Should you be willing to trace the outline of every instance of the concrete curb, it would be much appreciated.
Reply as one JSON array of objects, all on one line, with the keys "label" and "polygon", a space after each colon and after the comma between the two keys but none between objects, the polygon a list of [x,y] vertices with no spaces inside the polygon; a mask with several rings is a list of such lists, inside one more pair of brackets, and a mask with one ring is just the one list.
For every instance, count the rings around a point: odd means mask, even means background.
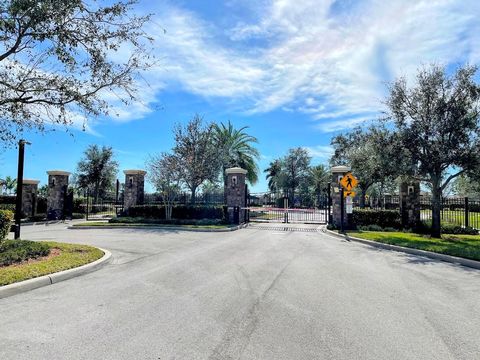
[{"label": "concrete curb", "polygon": [[28,291],[45,286],[53,284],[79,276],[99,269],[105,265],[110,261],[112,256],[108,250],[98,248],[104,252],[104,256],[96,261],[74,268],[43,276],[3,286],[0,287],[0,299],[4,298]]},{"label": "concrete curb", "polygon": [[157,230],[172,230],[179,231],[202,232],[227,232],[236,231],[249,225],[247,224],[238,225],[238,226],[222,229],[210,229],[181,227],[181,226],[176,227],[172,226],[171,227],[161,226],[69,226],[68,229],[75,230],[81,230],[104,229],[139,229],[144,230],[148,229]]},{"label": "concrete curb", "polygon": [[354,237],[342,234],[337,233],[327,229],[325,229],[325,232],[335,237],[345,239],[349,241],[353,241],[361,243],[377,248],[396,251],[410,254],[414,255],[427,257],[431,259],[438,260],[450,263],[464,266],[480,270],[480,262],[474,260],[466,259],[449,255],[436,253],[428,251],[388,244],[373,241]]}]

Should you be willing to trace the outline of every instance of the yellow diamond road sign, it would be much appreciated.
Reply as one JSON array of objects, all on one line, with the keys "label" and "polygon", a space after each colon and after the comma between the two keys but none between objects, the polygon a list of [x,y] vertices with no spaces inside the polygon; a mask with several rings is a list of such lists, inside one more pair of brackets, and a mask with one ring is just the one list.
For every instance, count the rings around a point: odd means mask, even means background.
[{"label": "yellow diamond road sign", "polygon": [[344,197],[349,197],[349,196],[353,198],[355,197],[356,193],[352,191],[344,191]]},{"label": "yellow diamond road sign", "polygon": [[340,182],[340,184],[345,190],[350,191],[357,186],[358,182],[358,180],[350,173],[348,173],[344,175]]}]

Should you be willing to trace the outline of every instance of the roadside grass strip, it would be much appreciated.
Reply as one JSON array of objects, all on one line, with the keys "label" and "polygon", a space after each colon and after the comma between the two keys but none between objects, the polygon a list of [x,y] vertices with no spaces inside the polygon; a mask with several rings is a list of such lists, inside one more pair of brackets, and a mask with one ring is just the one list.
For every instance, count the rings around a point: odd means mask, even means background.
[{"label": "roadside grass strip", "polygon": [[359,238],[387,244],[400,246],[422,250],[480,261],[480,235],[443,235],[441,239],[431,238],[432,237],[412,233],[396,232],[349,231],[348,235]]},{"label": "roadside grass strip", "polygon": [[[46,245],[50,248],[50,254],[45,256],[29,258],[29,259],[21,262],[17,262],[7,266],[0,267],[0,286],[11,284],[17,282],[74,268],[90,263],[101,258],[105,254],[101,250],[90,246],[82,245],[53,242],[39,242],[39,244]],[[31,242],[24,241],[26,245]]]}]

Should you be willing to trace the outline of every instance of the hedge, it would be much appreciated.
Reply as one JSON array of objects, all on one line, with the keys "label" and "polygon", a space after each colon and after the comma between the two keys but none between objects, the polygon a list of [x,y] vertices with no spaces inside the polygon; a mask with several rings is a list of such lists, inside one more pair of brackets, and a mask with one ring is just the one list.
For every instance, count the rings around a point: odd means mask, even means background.
[{"label": "hedge", "polygon": [[401,222],[401,216],[399,211],[395,210],[381,210],[361,209],[357,209],[353,211],[353,223],[357,226],[363,226],[376,225],[382,228],[392,228],[399,229],[402,227]]},{"label": "hedge", "polygon": [[12,212],[8,210],[0,210],[0,244],[7,237],[10,230],[10,227],[13,220],[13,212]]},{"label": "hedge", "polygon": [[[222,206],[205,206],[183,205],[178,205],[173,207],[172,212],[172,219],[224,219],[224,211]],[[165,207],[157,205],[138,205],[129,208],[125,213],[124,216],[159,219],[165,219]]]},{"label": "hedge", "polygon": [[7,240],[1,245],[0,258],[0,266],[7,266],[16,263],[24,261],[30,259],[34,259],[39,257],[46,256],[50,253],[50,247],[45,243],[22,240]]}]

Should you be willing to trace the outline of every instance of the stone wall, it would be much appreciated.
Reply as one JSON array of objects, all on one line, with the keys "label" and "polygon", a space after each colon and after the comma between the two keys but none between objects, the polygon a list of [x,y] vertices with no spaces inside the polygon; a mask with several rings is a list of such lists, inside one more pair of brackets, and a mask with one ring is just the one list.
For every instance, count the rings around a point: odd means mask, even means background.
[{"label": "stone wall", "polygon": [[64,213],[65,199],[68,188],[69,181],[69,177],[70,173],[65,171],[48,171],[48,186],[47,209],[47,217],[49,220],[64,219]]},{"label": "stone wall", "polygon": [[[245,218],[245,210],[242,210],[246,205],[245,201],[246,197],[246,177],[247,171],[241,168],[235,167],[234,168],[226,169],[227,179],[227,183],[224,190],[226,195],[226,204],[228,209],[229,221],[231,223],[244,223],[246,219]],[[236,207],[239,211],[238,215],[238,220],[237,222],[235,211]]]},{"label": "stone wall", "polygon": [[402,182],[400,185],[400,209],[402,224],[403,227],[410,228],[415,228],[419,225],[420,221],[420,184],[417,180],[416,182]]},{"label": "stone wall", "polygon": [[144,188],[146,171],[142,170],[124,170],[125,177],[124,196],[124,208],[126,211],[130,207],[137,205],[142,205],[144,202],[145,193],[144,192]]},{"label": "stone wall", "polygon": [[31,217],[36,215],[37,198],[37,193],[39,181],[37,180],[31,180],[23,179],[22,200],[22,208],[23,216],[27,217]]}]

